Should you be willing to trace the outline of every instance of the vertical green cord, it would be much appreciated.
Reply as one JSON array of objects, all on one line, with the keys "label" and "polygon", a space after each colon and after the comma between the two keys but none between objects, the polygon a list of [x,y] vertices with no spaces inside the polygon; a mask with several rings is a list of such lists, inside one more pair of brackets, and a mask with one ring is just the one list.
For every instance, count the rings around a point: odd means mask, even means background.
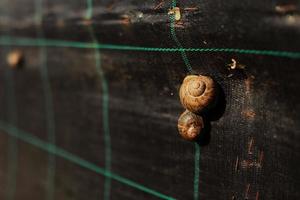
[{"label": "vertical green cord", "polygon": [[[16,188],[17,183],[18,159],[18,146],[17,139],[14,137],[9,137],[8,146],[8,160],[7,171],[8,169],[7,176],[7,189],[6,198],[7,200],[11,200],[15,199]],[[16,125],[17,123],[17,108],[16,104],[15,87],[13,77],[13,73],[10,68],[9,69],[6,64],[5,73],[5,87],[6,91],[5,93],[7,104],[8,118],[8,122],[11,124]],[[10,9],[9,3],[6,3],[8,6],[7,10],[9,14]],[[11,50],[11,46],[8,46],[8,52],[12,51]],[[10,32],[10,29],[6,31]]]},{"label": "vertical green cord", "polygon": [[199,198],[199,180],[200,168],[199,164],[200,166],[200,148],[199,144],[195,142],[195,151],[194,172],[194,200],[198,200]]},{"label": "vertical green cord", "polygon": [[[51,144],[55,144],[55,127],[54,114],[53,99],[50,82],[48,74],[47,61],[47,50],[45,46],[41,44],[40,53],[40,60],[41,66],[40,73],[42,81],[43,89],[45,100],[46,116],[47,136],[48,140]],[[47,182],[47,191],[46,200],[54,200],[55,186],[55,169],[56,163],[55,156],[49,152],[48,157]],[[42,20],[43,4],[42,0],[36,0],[35,11],[35,17],[36,25],[38,26],[37,31],[38,37],[44,38],[44,33],[42,27]]]},{"label": "vertical green cord", "polygon": [[[178,48],[182,49],[180,51],[182,58],[186,66],[189,73],[192,73],[193,71],[192,67],[187,56],[185,51],[183,49],[184,49],[181,43],[178,39],[176,35],[175,28],[175,17],[173,13],[171,16],[170,14],[170,22],[171,20],[170,29],[171,35],[176,44]],[[198,200],[199,198],[199,176],[200,170],[199,166],[200,158],[200,148],[199,144],[195,143],[195,149],[194,168],[194,200]],[[172,8],[176,7],[177,2],[175,1],[177,0],[172,0],[171,7]]]},{"label": "vertical green cord", "polygon": [[87,5],[86,16],[85,14],[85,19],[91,19],[93,14],[93,0],[86,0]]},{"label": "vertical green cord", "polygon": [[[170,26],[170,30],[172,38],[175,42],[178,48],[182,49],[183,50],[180,50],[181,55],[184,62],[186,66],[189,73],[192,73],[193,71],[192,67],[187,56],[185,51],[183,49],[184,49],[181,43],[178,39],[176,35],[175,28],[175,18],[174,14],[171,14],[170,17],[170,22],[171,20]],[[177,7],[176,6],[176,0],[172,0],[171,8]]]},{"label": "vertical green cord", "polygon": [[[95,64],[97,73],[99,76],[101,80],[102,94],[102,111],[104,139],[105,153],[105,170],[107,171],[111,171],[111,142],[109,124],[109,90],[108,83],[101,65],[101,57],[100,50],[96,47],[98,46],[98,42],[93,28],[91,24],[89,27],[89,31],[93,41],[93,43],[95,46]],[[104,200],[106,200],[110,199],[111,178],[107,176],[105,177],[104,190]],[[93,13],[93,7],[92,0],[87,0],[87,9],[86,16],[85,16],[87,20],[91,20]]]}]

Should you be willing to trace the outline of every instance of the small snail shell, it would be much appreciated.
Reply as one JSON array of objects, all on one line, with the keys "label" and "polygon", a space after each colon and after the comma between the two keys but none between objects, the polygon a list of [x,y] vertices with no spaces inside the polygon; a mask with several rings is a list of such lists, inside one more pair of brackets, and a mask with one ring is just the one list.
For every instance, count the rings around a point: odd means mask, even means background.
[{"label": "small snail shell", "polygon": [[181,103],[183,107],[194,113],[200,113],[209,107],[214,101],[216,94],[215,84],[213,80],[209,77],[200,75],[188,75],[184,80],[180,88],[179,94]]},{"label": "small snail shell", "polygon": [[24,59],[23,53],[19,50],[14,50],[10,52],[7,56],[7,62],[10,68],[11,67],[13,69],[20,68],[22,66]]},{"label": "small snail shell", "polygon": [[187,140],[192,141],[196,140],[200,134],[202,129],[204,128],[204,124],[203,119],[202,117],[191,112],[187,110],[183,113],[182,113],[178,120],[178,129],[180,134],[183,138]]}]

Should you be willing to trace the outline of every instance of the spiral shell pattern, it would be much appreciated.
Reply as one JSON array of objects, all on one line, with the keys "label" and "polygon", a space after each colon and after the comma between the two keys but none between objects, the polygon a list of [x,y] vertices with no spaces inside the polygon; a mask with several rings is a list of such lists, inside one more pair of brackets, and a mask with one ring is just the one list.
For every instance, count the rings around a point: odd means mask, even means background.
[{"label": "spiral shell pattern", "polygon": [[210,107],[210,106],[214,101],[216,94],[215,89],[215,85],[214,81],[210,77],[199,75],[188,75],[184,80],[180,88],[179,94],[181,103],[183,107],[192,112],[198,114],[202,112],[206,109]]},{"label": "spiral shell pattern", "polygon": [[183,113],[182,113],[178,120],[178,127],[179,133],[181,136],[183,138],[190,141],[195,141],[198,137],[200,135],[201,131],[204,127],[203,117],[202,119],[202,117],[191,112],[187,110]]}]

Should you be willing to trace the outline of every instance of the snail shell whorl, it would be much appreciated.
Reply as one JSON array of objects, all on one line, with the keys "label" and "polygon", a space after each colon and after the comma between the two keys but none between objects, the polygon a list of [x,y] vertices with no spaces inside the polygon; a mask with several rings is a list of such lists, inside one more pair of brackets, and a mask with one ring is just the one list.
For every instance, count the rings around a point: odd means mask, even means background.
[{"label": "snail shell whorl", "polygon": [[202,129],[204,128],[204,124],[203,119],[202,117],[191,112],[187,110],[183,113],[182,113],[178,120],[178,129],[180,134],[183,138],[187,140],[192,141],[196,140],[200,134]]},{"label": "snail shell whorl", "polygon": [[208,107],[214,102],[215,96],[215,85],[214,81],[210,77],[199,75],[188,75],[184,80],[180,88],[179,94],[181,103],[182,103],[183,107],[190,111],[194,113],[200,113]]}]

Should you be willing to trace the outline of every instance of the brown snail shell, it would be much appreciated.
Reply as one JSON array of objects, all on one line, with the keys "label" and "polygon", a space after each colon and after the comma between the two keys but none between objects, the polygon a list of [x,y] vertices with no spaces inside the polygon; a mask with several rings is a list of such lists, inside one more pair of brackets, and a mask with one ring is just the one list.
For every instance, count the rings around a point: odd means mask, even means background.
[{"label": "brown snail shell", "polygon": [[216,94],[216,87],[214,81],[210,77],[199,75],[188,75],[183,81],[183,82],[180,88],[179,94],[181,103],[183,107],[190,111],[194,113],[200,113],[210,107],[214,102]]},{"label": "brown snail shell", "polygon": [[181,136],[185,139],[191,141],[195,141],[198,137],[200,135],[201,131],[204,127],[203,117],[202,119],[202,117],[191,112],[187,110],[183,113],[182,113],[178,120],[178,129]]},{"label": "brown snail shell", "polygon": [[24,61],[24,56],[22,52],[23,51],[18,50],[14,50],[10,52],[7,56],[7,62],[10,68],[14,69],[22,67],[22,65]]}]

